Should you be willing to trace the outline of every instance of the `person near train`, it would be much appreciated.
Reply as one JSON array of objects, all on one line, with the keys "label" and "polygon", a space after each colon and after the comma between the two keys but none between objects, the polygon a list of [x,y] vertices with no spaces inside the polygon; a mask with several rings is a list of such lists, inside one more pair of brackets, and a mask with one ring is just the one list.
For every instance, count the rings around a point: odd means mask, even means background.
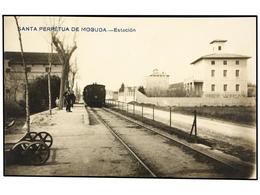
[{"label": "person near train", "polygon": [[70,87],[68,87],[64,94],[64,99],[66,107],[66,111],[68,112],[72,112],[71,109],[72,103],[71,92]]},{"label": "person near train", "polygon": [[72,108],[75,103],[76,97],[73,90],[72,89],[70,94],[71,102],[71,106]]}]

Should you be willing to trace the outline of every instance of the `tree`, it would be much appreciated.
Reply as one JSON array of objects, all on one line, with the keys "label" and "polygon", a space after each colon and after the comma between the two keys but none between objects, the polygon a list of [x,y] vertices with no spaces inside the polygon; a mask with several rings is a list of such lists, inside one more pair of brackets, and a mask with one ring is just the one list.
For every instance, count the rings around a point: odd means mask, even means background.
[{"label": "tree", "polygon": [[138,89],[138,91],[145,95],[146,94],[145,90],[143,86],[140,86]]},{"label": "tree", "polygon": [[[52,115],[52,110],[51,101],[52,97],[51,99],[52,96],[51,91],[51,69],[52,65],[53,49],[53,44],[52,39],[50,44],[51,46],[51,51],[48,58],[49,63],[48,72],[48,93],[49,109],[49,114]],[[51,36],[52,38],[52,35]]]},{"label": "tree", "polygon": [[57,34],[53,34],[52,37],[52,41],[58,54],[60,60],[63,66],[62,67],[62,71],[60,87],[59,102],[59,109],[62,109],[63,107],[63,96],[65,88],[68,87],[69,83],[68,82],[68,77],[70,64],[70,59],[73,53],[77,48],[77,47],[75,39],[75,35],[73,42],[74,42],[72,47],[67,46],[65,49],[65,45],[64,41],[61,41],[58,36]]},{"label": "tree", "polygon": [[122,83],[120,88],[119,91],[120,92],[124,92],[125,88],[125,87],[124,83]]},{"label": "tree", "polygon": [[[53,41],[52,39],[53,37],[58,35],[58,31],[51,31],[50,34],[50,52],[48,58],[49,64],[48,71],[47,75],[48,73],[48,93],[49,99],[48,97],[49,107],[49,113],[51,116],[52,112],[52,108],[51,110],[52,107],[51,102],[52,98],[51,89],[51,71],[52,65],[53,49]],[[58,26],[62,24],[62,19],[63,18],[59,17],[57,23],[55,19],[56,18],[50,18],[50,19],[49,23],[50,21],[51,26]]]},{"label": "tree", "polygon": [[29,100],[29,96],[28,79],[27,70],[27,66],[24,59],[23,45],[22,41],[22,37],[21,33],[19,29],[20,28],[18,20],[19,19],[15,16],[14,16],[17,28],[19,39],[20,46],[21,52],[22,64],[23,62],[25,77],[25,97],[26,107],[25,105],[26,109],[26,122],[27,132],[30,132],[30,113]]},{"label": "tree", "polygon": [[72,90],[74,88],[75,78],[78,71],[77,62],[77,58],[75,58],[75,63],[70,66],[71,79],[71,83],[70,84]]},{"label": "tree", "polygon": [[76,86],[75,93],[77,101],[79,102],[81,98],[81,90],[77,83],[76,82]]}]

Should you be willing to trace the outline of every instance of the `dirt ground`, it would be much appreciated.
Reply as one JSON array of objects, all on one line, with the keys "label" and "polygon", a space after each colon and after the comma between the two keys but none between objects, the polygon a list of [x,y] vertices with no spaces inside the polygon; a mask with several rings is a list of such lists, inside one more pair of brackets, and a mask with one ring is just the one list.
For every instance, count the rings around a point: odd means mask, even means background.
[{"label": "dirt ground", "polygon": [[132,123],[128,121],[119,118],[111,114],[106,113],[100,110],[97,110],[104,120],[108,122],[123,139],[143,158],[150,167],[154,169],[157,175],[161,177],[169,177],[208,178],[224,178],[229,176],[223,172],[217,171],[212,164],[203,162],[196,159],[190,154],[186,152],[180,147],[175,145],[166,138],[161,137],[154,133],[147,131],[145,128],[139,127]]},{"label": "dirt ground", "polygon": [[[250,162],[255,163],[256,149],[256,126],[241,125],[221,120],[213,120],[208,118],[202,117],[197,117],[198,135],[201,138],[213,143],[215,148],[220,150],[228,154],[230,154],[240,158],[242,160]],[[194,117],[192,116],[173,112],[172,115],[172,122],[171,124],[173,128],[176,128],[188,134],[191,133],[190,132]],[[166,125],[169,125],[169,112],[161,110],[154,110],[154,120]],[[143,116],[148,119],[152,119],[152,109],[145,108],[143,111]],[[135,106],[135,114],[141,116],[142,111],[140,106]],[[133,113],[133,107],[129,104],[128,111],[129,113]],[[127,108],[122,108],[125,110]]]},{"label": "dirt ground", "polygon": [[[20,175],[63,176],[104,176],[133,177],[147,176],[135,159],[133,159],[121,144],[113,137],[109,131],[100,124],[89,125],[87,112],[83,106],[73,108],[73,112],[69,113],[64,110],[54,110],[52,116],[49,116],[47,112],[40,113],[33,116],[31,122],[31,131],[48,131],[53,137],[54,142],[51,148],[51,154],[50,158],[44,166],[29,166],[13,164],[13,165],[5,165],[5,175]],[[5,136],[5,144],[16,141],[23,135],[22,132],[19,134],[9,134]]]}]

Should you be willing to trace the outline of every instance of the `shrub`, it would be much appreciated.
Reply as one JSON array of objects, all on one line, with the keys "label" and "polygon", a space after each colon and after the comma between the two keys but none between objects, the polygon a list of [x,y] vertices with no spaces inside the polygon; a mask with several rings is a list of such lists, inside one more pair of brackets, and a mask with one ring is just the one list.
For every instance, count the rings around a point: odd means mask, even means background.
[{"label": "shrub", "polygon": [[[47,109],[48,109],[48,101],[49,103],[48,96],[48,80],[47,76],[43,76],[36,78],[33,82],[29,84],[29,101],[30,109],[31,113],[34,113],[43,111]],[[60,78],[56,76],[51,76],[51,101],[52,107],[55,107],[55,101],[58,96],[59,96],[60,82]]]},{"label": "shrub", "polygon": [[145,95],[146,95],[146,94],[145,90],[143,86],[140,86],[138,89],[138,91]]}]

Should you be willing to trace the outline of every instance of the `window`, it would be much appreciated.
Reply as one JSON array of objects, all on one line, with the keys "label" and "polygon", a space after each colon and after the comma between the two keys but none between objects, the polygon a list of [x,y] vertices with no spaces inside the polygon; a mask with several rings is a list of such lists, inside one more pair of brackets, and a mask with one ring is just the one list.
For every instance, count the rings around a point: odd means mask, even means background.
[{"label": "window", "polygon": [[211,65],[215,65],[215,61],[211,61]]},{"label": "window", "polygon": [[211,87],[211,91],[215,91],[215,84],[212,84]]},{"label": "window", "polygon": [[26,67],[26,72],[31,72],[31,67]]},{"label": "window", "polygon": [[236,60],[236,65],[239,65],[239,60]]},{"label": "window", "polygon": [[239,91],[240,85],[238,84],[236,84],[236,91]]},{"label": "window", "polygon": [[223,70],[223,76],[226,77],[227,75],[227,70]]},{"label": "window", "polygon": [[9,73],[10,72],[10,68],[6,68],[6,73]]},{"label": "window", "polygon": [[236,74],[235,72],[237,78],[238,76],[239,78],[239,70],[236,70]]},{"label": "window", "polygon": [[226,91],[227,91],[227,84],[224,84],[223,86],[223,90]]},{"label": "window", "polygon": [[221,46],[218,46],[218,50],[220,51],[221,50]]},{"label": "window", "polygon": [[215,75],[215,70],[211,70],[211,77],[214,77]]},{"label": "window", "polygon": [[224,65],[227,65],[227,61],[225,59],[223,62]]},{"label": "window", "polygon": [[46,67],[45,70],[47,72],[49,72],[49,67]]}]

